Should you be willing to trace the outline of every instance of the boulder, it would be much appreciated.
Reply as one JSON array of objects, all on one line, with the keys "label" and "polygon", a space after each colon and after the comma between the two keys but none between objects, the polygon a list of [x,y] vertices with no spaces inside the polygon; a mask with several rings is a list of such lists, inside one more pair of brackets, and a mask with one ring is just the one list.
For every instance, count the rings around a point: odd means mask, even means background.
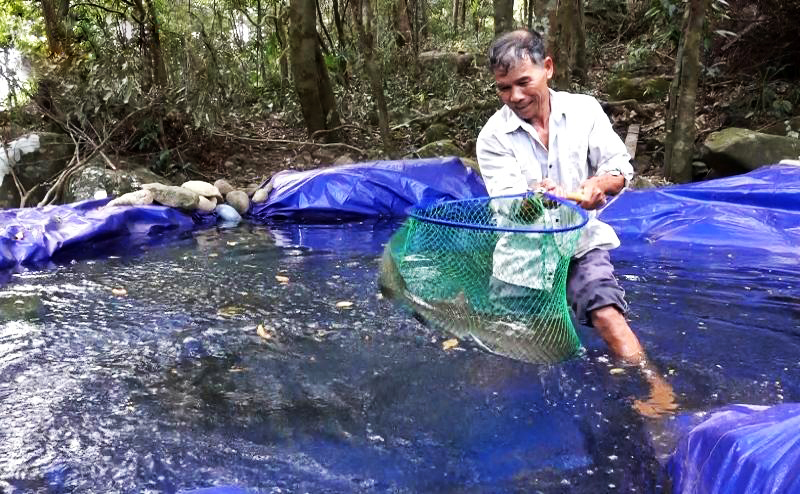
[{"label": "boulder", "polygon": [[[67,135],[54,133],[37,133],[23,136],[10,143],[4,152],[0,149],[0,208],[19,207],[20,197],[16,186],[9,174],[10,166],[14,168],[15,173],[23,187],[28,190],[51,179],[63,170],[74,155],[74,143]],[[34,205],[42,200],[47,190],[47,187],[38,187],[28,198],[26,205]]]},{"label": "boulder", "polygon": [[153,203],[154,199],[152,192],[146,189],[142,189],[124,194],[107,203],[105,207],[124,206],[131,206],[148,205]]},{"label": "boulder", "polygon": [[86,166],[71,176],[67,181],[64,196],[65,204],[97,197],[98,191],[104,191],[106,195],[118,197],[140,189],[143,183],[160,183],[170,185],[167,180],[144,167],[140,167],[129,170],[114,170],[106,167],[105,161],[101,157],[96,157]]},{"label": "boulder", "polygon": [[440,140],[426,145],[418,149],[416,153],[418,157],[423,158],[447,156],[452,156],[465,157],[465,153],[451,140]]},{"label": "boulder", "polygon": [[214,185],[208,182],[195,180],[185,182],[180,186],[192,191],[201,196],[209,198],[213,197],[221,200],[223,197],[218,188]]},{"label": "boulder", "polygon": [[634,99],[638,101],[662,101],[668,93],[671,82],[670,78],[663,76],[631,77],[624,75],[617,75],[610,78],[606,85],[606,91],[611,101],[618,101],[630,99]]},{"label": "boulder", "polygon": [[179,186],[169,186],[157,183],[150,183],[148,184],[143,184],[142,188],[150,191],[153,195],[154,201],[165,206],[173,207],[189,211],[197,210],[200,196],[194,192]]},{"label": "boulder", "polygon": [[223,198],[226,195],[230,192],[234,190],[233,186],[225,179],[219,179],[214,182],[214,185]]},{"label": "boulder", "polygon": [[428,127],[425,131],[424,138],[424,142],[427,144],[434,142],[443,140],[447,138],[450,131],[449,126],[441,123],[434,123]]},{"label": "boulder", "polygon": [[784,159],[798,159],[800,155],[800,139],[765,134],[742,128],[728,128],[708,135],[701,149],[702,161],[719,176],[727,176],[751,171],[763,165],[774,164]]},{"label": "boulder", "polygon": [[238,190],[234,190],[226,195],[225,199],[227,203],[235,209],[240,215],[244,215],[248,210],[250,205],[250,201],[247,193],[243,191]]},{"label": "boulder", "polygon": [[202,195],[199,196],[198,210],[202,212],[210,213],[214,211],[217,205],[217,197],[208,198]]},{"label": "boulder", "polygon": [[227,204],[221,204],[216,207],[214,211],[217,215],[219,220],[229,223],[237,223],[241,221],[241,215],[231,206]]},{"label": "boulder", "polygon": [[472,66],[475,59],[473,54],[462,52],[450,52],[429,51],[418,54],[418,62],[423,69],[443,69],[461,74],[467,73]]}]

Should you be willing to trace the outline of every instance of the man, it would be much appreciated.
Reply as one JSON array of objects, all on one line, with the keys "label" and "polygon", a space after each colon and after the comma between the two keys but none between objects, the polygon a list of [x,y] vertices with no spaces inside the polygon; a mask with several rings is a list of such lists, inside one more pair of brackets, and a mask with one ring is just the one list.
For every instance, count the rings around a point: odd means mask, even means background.
[{"label": "man", "polygon": [[[629,154],[597,101],[591,96],[552,91],[547,85],[554,72],[553,60],[545,55],[543,38],[537,32],[519,30],[502,35],[494,41],[489,52],[489,65],[494,74],[498,94],[505,106],[491,117],[480,133],[476,147],[478,162],[489,194],[493,196],[523,193],[530,189],[542,188],[556,195],[564,195],[565,191],[581,190],[582,198],[577,204],[589,211],[590,220],[584,228],[568,273],[567,298],[578,319],[585,320],[595,328],[614,354],[628,363],[641,365],[652,386],[651,402],[659,392],[663,408],[674,408],[671,388],[647,365],[643,347],[625,319],[626,304],[623,291],[615,279],[608,250],[619,246],[619,240],[611,227],[596,218],[596,209],[605,204],[606,194],[618,194],[633,176]],[[499,290],[509,291],[506,285]]]}]

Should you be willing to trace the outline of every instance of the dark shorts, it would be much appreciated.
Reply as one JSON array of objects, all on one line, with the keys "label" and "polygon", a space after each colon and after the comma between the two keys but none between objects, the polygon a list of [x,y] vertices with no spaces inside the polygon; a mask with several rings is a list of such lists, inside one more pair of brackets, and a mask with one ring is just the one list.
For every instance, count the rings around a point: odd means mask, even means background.
[{"label": "dark shorts", "polygon": [[[580,258],[573,258],[570,263],[567,279],[566,294],[567,301],[578,322],[591,325],[590,312],[607,306],[616,306],[623,314],[627,312],[627,304],[624,298],[625,293],[616,280],[608,251],[600,249],[593,249]],[[490,299],[494,302],[510,307],[515,307],[525,306],[518,301],[529,296],[532,289],[503,282],[493,277],[490,281]]]},{"label": "dark shorts", "polygon": [[588,313],[594,310],[611,305],[616,306],[624,315],[627,311],[627,304],[624,299],[625,293],[614,276],[614,270],[608,250],[594,249],[579,258],[572,258],[568,272],[566,292],[567,300],[577,319],[581,322],[592,323]]}]

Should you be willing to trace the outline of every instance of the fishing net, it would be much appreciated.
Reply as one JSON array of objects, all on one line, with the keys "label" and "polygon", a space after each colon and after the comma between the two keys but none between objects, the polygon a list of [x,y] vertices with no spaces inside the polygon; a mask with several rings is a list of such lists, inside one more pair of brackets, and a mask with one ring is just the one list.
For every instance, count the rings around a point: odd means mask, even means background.
[{"label": "fishing net", "polygon": [[464,339],[469,337],[490,351],[513,358],[538,363],[552,363],[571,357],[579,351],[580,342],[573,325],[566,299],[566,280],[570,260],[587,217],[585,212],[574,204],[548,195],[529,194],[524,195],[451,201],[416,210],[391,238],[384,251],[380,283],[385,294],[400,299],[430,325]]}]

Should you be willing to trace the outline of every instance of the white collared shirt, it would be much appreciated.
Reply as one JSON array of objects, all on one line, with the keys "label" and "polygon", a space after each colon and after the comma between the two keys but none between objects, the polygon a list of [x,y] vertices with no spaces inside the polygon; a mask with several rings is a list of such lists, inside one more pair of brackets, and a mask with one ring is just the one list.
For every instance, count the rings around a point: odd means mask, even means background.
[{"label": "white collared shirt", "polygon": [[[550,91],[549,143],[546,149],[532,125],[519,118],[506,104],[492,116],[480,132],[476,145],[477,156],[482,176],[490,196],[520,194],[529,190],[529,185],[548,177],[567,191],[577,191],[582,183],[591,176],[608,174],[624,176],[626,183],[634,177],[627,148],[612,127],[608,118],[595,98],[587,95]],[[522,239],[514,240],[515,235],[504,235],[498,242],[494,258],[494,274],[504,281],[530,287],[530,278],[520,263],[532,265],[540,261],[529,257],[536,247],[526,248]],[[619,246],[619,239],[611,227],[596,218],[597,211],[588,211],[589,221],[582,231],[574,256],[579,257],[596,248],[609,250]],[[517,271],[512,280],[500,271]],[[518,270],[508,269],[516,263]]]}]

